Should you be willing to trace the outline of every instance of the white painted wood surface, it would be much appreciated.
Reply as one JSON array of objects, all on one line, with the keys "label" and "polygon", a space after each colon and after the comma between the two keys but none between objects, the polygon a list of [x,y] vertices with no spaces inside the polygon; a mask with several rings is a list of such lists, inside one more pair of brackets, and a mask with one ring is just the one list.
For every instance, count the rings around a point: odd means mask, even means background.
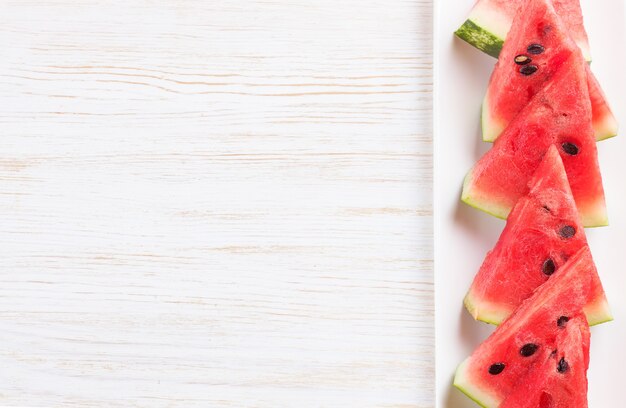
[{"label": "white painted wood surface", "polygon": [[0,405],[79,407],[432,407],[434,403],[431,164],[431,0],[318,0],[131,1],[2,0],[0,12]]}]

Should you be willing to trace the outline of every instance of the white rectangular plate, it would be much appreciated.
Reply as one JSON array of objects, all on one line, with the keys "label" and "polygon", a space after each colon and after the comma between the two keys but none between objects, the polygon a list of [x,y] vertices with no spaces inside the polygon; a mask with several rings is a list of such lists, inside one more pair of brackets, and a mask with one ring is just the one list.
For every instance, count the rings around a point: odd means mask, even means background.
[{"label": "white rectangular plate", "polygon": [[[438,408],[468,408],[477,406],[452,386],[454,372],[458,364],[471,353],[473,349],[493,331],[493,327],[473,320],[463,308],[462,300],[487,251],[494,245],[505,223],[460,202],[461,185],[465,174],[490,146],[481,141],[479,117],[481,101],[495,60],[456,38],[453,33],[463,22],[475,0],[435,0],[434,48],[435,52],[434,160],[435,184],[434,199],[435,219],[436,390]],[[589,407],[596,408],[621,406],[626,364],[626,273],[624,259],[626,248],[626,134],[621,134],[598,145],[610,220],[610,227],[587,230],[588,239],[616,321],[592,328],[591,362],[589,372]],[[626,13],[624,0],[582,0],[585,21],[591,44],[593,60],[592,68],[603,87],[618,119],[626,133],[626,81],[622,78],[626,72]]]}]

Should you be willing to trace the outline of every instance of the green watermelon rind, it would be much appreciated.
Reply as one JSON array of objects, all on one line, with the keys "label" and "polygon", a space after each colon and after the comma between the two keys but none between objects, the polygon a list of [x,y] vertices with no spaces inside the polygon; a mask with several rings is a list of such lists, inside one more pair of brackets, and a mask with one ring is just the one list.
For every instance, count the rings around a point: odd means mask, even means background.
[{"label": "green watermelon rind", "polygon": [[497,58],[504,44],[504,39],[481,27],[476,23],[470,19],[467,19],[455,33],[458,37],[478,49],[495,58]]},{"label": "green watermelon rind", "polygon": [[478,308],[477,303],[474,299],[473,293],[469,290],[464,299],[464,305],[473,318],[476,320],[497,326],[503,322],[510,313],[509,311],[501,308],[500,309],[495,305],[485,302],[482,303],[480,309]]},{"label": "green watermelon rind", "polygon": [[596,139],[596,141],[601,141],[609,139],[618,135],[619,130],[619,126],[615,117],[610,115],[600,124],[594,123],[594,128]]},{"label": "green watermelon rind", "polygon": [[[467,174],[464,180],[461,197],[461,201],[474,208],[501,219],[505,220],[507,219],[511,209],[492,204],[486,200],[481,200],[474,196],[473,192],[469,187],[473,176],[474,168],[467,173]],[[604,227],[609,225],[608,218],[604,201],[597,204],[597,210],[589,211],[588,214],[581,214],[582,223],[584,227],[589,228]]]},{"label": "green watermelon rind", "polygon": [[474,168],[467,173],[467,174],[464,180],[462,191],[461,201],[474,208],[484,212],[497,218],[506,220],[510,212],[511,211],[502,207],[483,203],[482,204],[472,196],[472,192],[469,187],[471,181],[473,176]]},{"label": "green watermelon rind", "polygon": [[[513,312],[500,308],[500,312],[496,304],[484,302],[481,306],[480,312],[472,292],[470,290],[464,298],[464,304],[466,308],[475,320],[494,325],[499,325]],[[603,297],[596,302],[588,305],[582,309],[587,318],[589,326],[594,326],[609,322],[614,320],[610,307],[605,297]]]},{"label": "green watermelon rind", "polygon": [[602,297],[598,302],[588,305],[583,308],[583,312],[586,316],[588,321],[589,326],[594,326],[609,322],[614,320],[611,310],[606,297]]},{"label": "green watermelon rind", "polygon": [[609,225],[608,216],[606,209],[606,205],[603,200],[602,203],[596,205],[597,209],[593,211],[590,211],[586,214],[580,214],[582,223],[585,228],[592,228],[605,227]]},{"label": "green watermelon rind", "polygon": [[454,379],[454,386],[479,405],[484,408],[496,408],[501,402],[487,392],[473,385],[466,375],[466,368],[469,361],[468,357],[464,362],[459,365],[456,371]]}]

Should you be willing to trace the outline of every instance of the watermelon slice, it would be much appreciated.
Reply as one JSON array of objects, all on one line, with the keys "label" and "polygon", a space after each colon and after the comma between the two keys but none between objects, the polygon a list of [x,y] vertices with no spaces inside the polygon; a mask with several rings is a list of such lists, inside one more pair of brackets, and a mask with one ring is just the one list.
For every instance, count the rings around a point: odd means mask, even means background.
[{"label": "watermelon slice", "polygon": [[[490,80],[489,86],[483,102],[482,115],[483,140],[491,142],[495,140],[511,121],[532,98],[560,68],[570,55],[578,50],[554,9],[551,0],[528,0],[518,11]],[[617,122],[608,104],[597,80],[586,65],[587,84],[592,104],[593,127],[598,141],[617,135]]]},{"label": "watermelon slice", "polygon": [[588,384],[586,374],[589,364],[589,353],[590,333],[584,317],[579,315],[567,322],[564,330],[557,334],[555,351],[545,353],[542,357],[542,361],[531,369],[517,384],[513,392],[507,396],[499,408],[588,408],[587,396]]},{"label": "watermelon slice", "polygon": [[573,195],[584,226],[602,226],[608,224],[604,194],[598,161],[594,134],[591,124],[591,109],[585,73],[585,63],[579,53],[574,53],[562,64],[562,68],[554,74],[550,81],[515,118],[490,149],[467,175],[463,187],[462,200],[470,205],[499,217],[506,218],[518,199],[527,193],[529,181],[550,146],[556,144],[563,160]]},{"label": "watermelon slice", "polygon": [[562,267],[559,273],[545,283],[528,299],[484,342],[458,368],[455,376],[454,385],[480,404],[486,407],[498,407],[502,402],[523,380],[525,374],[544,363],[547,351],[552,352],[560,347],[556,342],[560,331],[569,324],[568,320],[578,316],[592,298],[596,297],[595,289],[602,287],[588,247],[583,247]]},{"label": "watermelon slice", "polygon": [[[465,299],[465,305],[475,319],[498,325],[509,316],[523,301],[532,295],[535,289],[560,273],[560,269],[570,257],[587,244],[584,230],[579,217],[559,152],[555,146],[551,146],[529,184],[529,192],[518,201],[508,218],[507,224],[493,250],[488,253]],[[600,287],[594,287],[586,309],[594,314],[588,316],[589,324],[596,324],[611,320],[611,315],[604,301],[604,294]]]},{"label": "watermelon slice", "polygon": [[[467,19],[455,34],[462,39],[475,47],[492,56],[497,58],[502,48],[505,39],[511,27],[517,9],[523,4],[525,0],[477,0]],[[580,48],[586,60],[591,61],[589,42],[583,23],[583,18],[579,0],[554,0],[554,7],[564,23],[568,31]]]},{"label": "watermelon slice", "polygon": [[591,104],[592,108],[592,125],[594,129],[596,140],[600,141],[618,135],[619,125],[608,103],[605,95],[597,79],[591,71],[589,65],[586,66],[587,74],[587,78]]}]

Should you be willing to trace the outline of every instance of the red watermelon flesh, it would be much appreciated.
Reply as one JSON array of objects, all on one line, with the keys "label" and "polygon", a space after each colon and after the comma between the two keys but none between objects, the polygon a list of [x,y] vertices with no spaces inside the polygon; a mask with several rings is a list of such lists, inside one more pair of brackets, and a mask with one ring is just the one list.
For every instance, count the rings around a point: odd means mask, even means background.
[{"label": "red watermelon flesh", "polygon": [[[494,141],[511,121],[546,84],[568,59],[572,53],[578,53],[579,49],[572,40],[569,33],[556,13],[550,0],[529,0],[516,14],[513,24],[491,77],[488,89],[483,103],[482,116],[483,140]],[[596,137],[599,141],[617,134],[617,123],[598,83],[587,66],[587,87],[591,96],[593,124]]]},{"label": "red watermelon flesh", "polygon": [[528,183],[549,147],[554,144],[558,146],[566,171],[573,195],[584,226],[602,226],[608,224],[604,194],[593,130],[591,126],[591,110],[585,72],[586,64],[579,53],[573,53],[546,85],[515,118],[490,149],[466,176],[461,199],[470,205],[499,217],[506,218],[518,199],[528,193]]},{"label": "red watermelon flesh", "polygon": [[[528,193],[519,200],[508,217],[507,224],[493,250],[488,253],[465,299],[465,305],[475,319],[498,325],[511,314],[522,302],[533,294],[534,290],[559,273],[562,266],[570,257],[587,244],[585,233],[574,201],[562,161],[557,148],[553,145],[549,149],[530,181]],[[590,299],[589,309],[597,314],[588,316],[590,324],[597,324],[611,319],[610,312],[604,307],[602,293],[598,291],[598,297]],[[599,306],[592,303],[600,302]]]},{"label": "red watermelon flesh", "polygon": [[[586,308],[592,298],[603,297],[602,303],[606,304],[602,288],[589,248],[585,246],[572,256],[554,277],[538,288],[533,296],[524,301],[517,310],[462,363],[457,370],[454,382],[455,386],[485,407],[498,407],[502,402],[515,388],[525,374],[545,361],[545,350],[558,350],[557,339],[566,320],[579,315]],[[528,344],[537,345],[536,352],[529,355],[521,350]]]},{"label": "red watermelon flesh", "polygon": [[[524,4],[524,0],[477,0],[464,24],[456,33],[461,38],[476,47],[493,56],[497,57],[502,47],[502,43],[510,30],[516,12],[520,5]],[[567,29],[587,60],[591,60],[588,38],[584,27],[582,11],[578,0],[554,0],[554,8],[562,19]]]},{"label": "red watermelon flesh", "polygon": [[584,316],[580,315],[572,318],[564,324],[564,328],[557,335],[554,351],[545,350],[540,362],[531,368],[527,374],[519,381],[512,393],[507,396],[499,408],[588,408],[587,394],[588,386],[586,373],[589,365],[590,332]]}]

